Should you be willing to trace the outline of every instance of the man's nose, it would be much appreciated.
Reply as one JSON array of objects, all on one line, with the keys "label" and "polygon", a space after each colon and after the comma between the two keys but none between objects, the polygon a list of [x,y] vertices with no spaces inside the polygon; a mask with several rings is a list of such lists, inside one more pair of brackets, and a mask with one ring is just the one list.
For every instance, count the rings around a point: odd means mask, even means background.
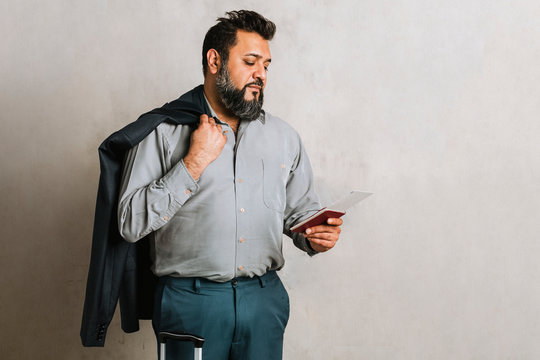
[{"label": "man's nose", "polygon": [[263,64],[258,64],[256,67],[256,69],[253,75],[254,79],[260,79],[263,83],[264,85],[266,82],[266,77],[267,75],[266,70]]}]

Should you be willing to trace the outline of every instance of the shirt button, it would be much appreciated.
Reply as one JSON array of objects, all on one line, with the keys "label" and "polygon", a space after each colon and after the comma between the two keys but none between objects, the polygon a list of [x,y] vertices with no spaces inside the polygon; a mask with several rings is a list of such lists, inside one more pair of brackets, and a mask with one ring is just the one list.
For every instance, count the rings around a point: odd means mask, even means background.
[{"label": "shirt button", "polygon": [[244,208],[240,208],[240,212],[243,212],[241,213],[245,212],[245,209]]},{"label": "shirt button", "polygon": [[245,242],[245,238],[241,237],[243,238],[240,238],[240,243],[244,243]]},{"label": "shirt button", "polygon": [[243,266],[239,266],[238,269],[238,270],[242,271],[243,270]]},{"label": "shirt button", "polygon": [[168,216],[164,216],[163,220],[164,219],[166,221],[170,218]]},{"label": "shirt button", "polygon": [[188,188],[185,192],[188,196],[191,192]]}]

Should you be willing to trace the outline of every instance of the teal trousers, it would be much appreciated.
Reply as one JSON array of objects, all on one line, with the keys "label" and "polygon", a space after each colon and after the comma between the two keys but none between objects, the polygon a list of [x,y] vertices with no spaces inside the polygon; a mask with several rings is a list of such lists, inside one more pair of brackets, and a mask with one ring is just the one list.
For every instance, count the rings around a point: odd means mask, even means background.
[{"label": "teal trousers", "polygon": [[[154,313],[152,322],[156,336],[160,331],[179,332],[183,331],[204,337],[203,360],[282,360],[284,331],[289,317],[289,297],[275,270],[260,277],[248,278],[237,278],[224,283],[213,282],[202,278],[179,278],[168,276],[160,278],[156,291]],[[193,359],[193,344],[170,341],[167,344],[167,360]]]}]

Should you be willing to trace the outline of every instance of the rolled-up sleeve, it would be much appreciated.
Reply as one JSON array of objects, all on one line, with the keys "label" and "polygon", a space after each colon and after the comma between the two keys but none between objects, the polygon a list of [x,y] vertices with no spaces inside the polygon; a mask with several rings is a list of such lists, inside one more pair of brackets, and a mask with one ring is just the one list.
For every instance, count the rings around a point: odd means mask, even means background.
[{"label": "rolled-up sleeve", "polygon": [[127,152],[124,164],[118,210],[118,221],[119,231],[123,238],[130,242],[134,242],[165,225],[183,205],[187,201],[199,190],[198,184],[191,176],[182,159],[171,167],[169,166],[171,149],[166,134],[160,125],[140,143]]}]

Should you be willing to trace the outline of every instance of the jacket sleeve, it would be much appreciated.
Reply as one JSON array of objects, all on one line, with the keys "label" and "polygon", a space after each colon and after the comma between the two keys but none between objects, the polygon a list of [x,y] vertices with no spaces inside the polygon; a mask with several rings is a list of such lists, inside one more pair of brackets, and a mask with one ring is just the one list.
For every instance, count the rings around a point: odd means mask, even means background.
[{"label": "jacket sleeve", "polygon": [[80,334],[83,346],[104,346],[107,330],[114,313],[124,272],[126,260],[130,247],[134,245],[122,240],[116,229],[116,204],[120,179],[119,175],[121,168],[122,151],[117,151],[130,142],[122,132],[115,132],[99,146],[100,168],[101,172],[96,203],[92,241],[92,246]]},{"label": "jacket sleeve", "polygon": [[199,190],[199,186],[189,173],[182,159],[173,165],[170,160],[174,149],[171,144],[177,145],[178,139],[169,137],[168,128],[171,124],[161,124],[140,143],[128,151],[124,163],[117,216],[120,235],[127,241],[134,242],[165,225],[188,199],[194,195]]}]

